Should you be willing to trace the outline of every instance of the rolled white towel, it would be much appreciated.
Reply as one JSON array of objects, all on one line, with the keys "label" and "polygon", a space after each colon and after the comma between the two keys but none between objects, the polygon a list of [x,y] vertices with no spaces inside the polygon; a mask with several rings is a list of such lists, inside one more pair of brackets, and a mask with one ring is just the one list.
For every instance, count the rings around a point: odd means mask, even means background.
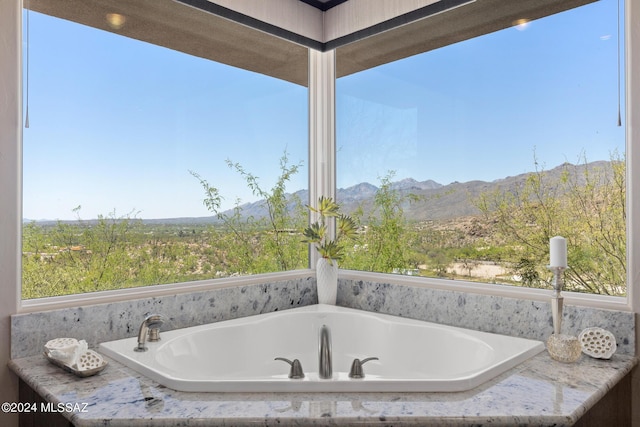
[{"label": "rolled white towel", "polygon": [[78,340],[74,338],[58,338],[49,341],[45,344],[45,348],[49,356],[50,357],[68,366],[72,366],[76,364],[81,355],[85,353],[88,349],[88,346],[85,340]]}]

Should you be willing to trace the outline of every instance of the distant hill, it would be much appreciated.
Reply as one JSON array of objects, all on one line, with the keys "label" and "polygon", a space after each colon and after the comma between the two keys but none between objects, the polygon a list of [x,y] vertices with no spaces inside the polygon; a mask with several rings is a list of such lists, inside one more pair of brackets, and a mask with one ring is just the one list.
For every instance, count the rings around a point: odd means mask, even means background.
[{"label": "distant hill", "polygon": [[[455,182],[443,185],[432,180],[420,181],[410,178],[391,183],[391,188],[398,191],[402,194],[412,194],[418,196],[418,201],[407,203],[403,207],[406,219],[419,221],[426,220],[446,220],[461,217],[479,215],[479,210],[470,202],[478,198],[482,193],[498,191],[514,191],[522,186],[532,173],[524,173],[519,175],[506,177],[489,182],[483,181]],[[364,182],[350,187],[337,189],[337,198],[344,212],[351,213],[361,206],[366,214],[373,206],[374,198],[378,188],[374,184]],[[545,176],[551,181],[560,180],[566,170],[572,171],[579,177],[584,176],[585,167],[590,170],[601,169],[611,174],[611,163],[607,161],[598,161],[566,168],[567,164],[563,164],[549,170],[545,171]],[[266,215],[264,200],[242,205],[243,211],[248,216],[260,217]],[[308,190],[301,190],[288,197],[291,201],[295,196],[305,204],[308,200]]]},{"label": "distant hill", "polygon": [[[443,185],[432,180],[420,181],[410,178],[391,183],[391,188],[405,195],[410,193],[419,197],[418,201],[407,203],[403,207],[406,218],[414,221],[435,220],[445,220],[481,214],[471,201],[478,198],[482,193],[499,191],[513,191],[521,187],[532,173],[525,173],[488,182],[483,181],[455,182]],[[336,198],[341,205],[343,212],[352,213],[361,206],[366,214],[372,207],[378,186],[365,182],[346,188],[338,189]],[[148,224],[200,224],[215,223],[219,221],[214,215],[205,217],[154,219],[143,220]],[[243,204],[242,209],[244,216],[259,218],[267,215],[265,204],[264,200]],[[605,170],[609,175],[611,171],[611,161],[599,161],[570,167],[569,170],[574,171],[579,177],[583,177],[585,168]],[[300,190],[288,196],[290,209],[294,208],[296,199],[304,204],[308,203],[308,190]],[[544,172],[549,180],[560,180],[566,169],[566,163]],[[231,210],[224,213],[232,214]]]}]

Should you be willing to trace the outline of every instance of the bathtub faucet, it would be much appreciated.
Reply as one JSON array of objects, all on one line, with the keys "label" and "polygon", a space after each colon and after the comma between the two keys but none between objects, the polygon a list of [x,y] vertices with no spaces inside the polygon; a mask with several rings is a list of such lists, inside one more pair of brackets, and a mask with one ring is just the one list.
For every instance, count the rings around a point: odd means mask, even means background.
[{"label": "bathtub faucet", "polygon": [[331,341],[330,330],[326,325],[322,325],[320,330],[319,351],[319,377],[322,379],[330,379],[332,376],[332,366]]},{"label": "bathtub faucet", "polygon": [[144,352],[148,350],[145,344],[148,336],[148,341],[159,341],[160,339],[159,333],[160,327],[163,323],[163,319],[161,315],[153,314],[146,317],[141,324],[138,335],[138,345],[134,349],[135,351],[140,352]]}]

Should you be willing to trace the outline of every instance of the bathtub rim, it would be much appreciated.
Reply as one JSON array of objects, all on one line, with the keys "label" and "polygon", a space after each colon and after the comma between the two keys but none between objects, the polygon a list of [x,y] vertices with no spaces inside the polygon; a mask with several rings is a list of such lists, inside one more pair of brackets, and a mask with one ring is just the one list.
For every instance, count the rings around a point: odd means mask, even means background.
[{"label": "bathtub rim", "polygon": [[[165,343],[146,343],[150,350],[145,353],[128,352],[127,348],[137,345],[137,337],[132,337],[99,343],[99,351],[130,368],[165,386],[178,391],[193,392],[266,392],[394,392],[451,392],[468,391],[514,368],[523,362],[545,350],[544,343],[536,340],[476,330],[405,317],[353,308],[321,304],[315,304],[283,310],[165,331],[164,336],[169,335],[169,340],[173,339],[173,335],[185,331],[195,332],[212,328],[254,323],[275,315],[289,315],[297,312],[326,313],[354,313],[381,318],[391,321],[433,325],[444,328],[482,336],[497,336],[531,344],[529,348],[504,360],[497,366],[491,366],[478,372],[453,379],[444,380],[440,379],[431,380],[422,378],[415,379],[409,378],[395,379],[367,377],[360,379],[348,378],[346,372],[335,373],[331,380],[321,380],[314,371],[308,372],[303,380],[284,378],[253,379],[249,380],[237,379],[205,380],[183,379],[141,363],[139,359]],[[111,348],[116,342],[123,346],[124,354]]]}]

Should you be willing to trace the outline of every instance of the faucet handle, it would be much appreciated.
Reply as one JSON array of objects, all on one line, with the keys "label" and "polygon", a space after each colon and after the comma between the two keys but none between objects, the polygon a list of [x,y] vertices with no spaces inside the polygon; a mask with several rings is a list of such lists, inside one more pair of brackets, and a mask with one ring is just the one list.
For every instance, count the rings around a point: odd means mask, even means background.
[{"label": "faucet handle", "polygon": [[148,341],[151,342],[155,342],[160,341],[160,328],[158,327],[153,327],[155,328],[150,328],[148,334],[149,332]]},{"label": "faucet handle", "polygon": [[139,352],[144,352],[148,350],[145,344],[148,341],[160,341],[159,330],[160,326],[162,325],[164,321],[162,316],[157,314],[153,314],[146,317],[141,324],[138,334],[138,345],[134,349],[134,351]]},{"label": "faucet handle", "polygon": [[370,357],[365,359],[361,360],[357,358],[353,361],[349,375],[349,378],[364,378],[364,372],[362,368],[362,365],[367,362],[373,360],[379,360],[379,358],[377,357]]},{"label": "faucet handle", "polygon": [[158,314],[153,314],[146,317],[145,320],[148,326],[148,342],[155,342],[160,340],[160,328],[163,324],[164,320],[162,316]]},{"label": "faucet handle", "polygon": [[301,379],[305,377],[300,361],[297,359],[293,359],[295,360],[291,361],[285,358],[279,357],[278,357],[273,360],[280,360],[285,362],[291,365],[291,367],[290,372],[288,377],[292,379]]}]

